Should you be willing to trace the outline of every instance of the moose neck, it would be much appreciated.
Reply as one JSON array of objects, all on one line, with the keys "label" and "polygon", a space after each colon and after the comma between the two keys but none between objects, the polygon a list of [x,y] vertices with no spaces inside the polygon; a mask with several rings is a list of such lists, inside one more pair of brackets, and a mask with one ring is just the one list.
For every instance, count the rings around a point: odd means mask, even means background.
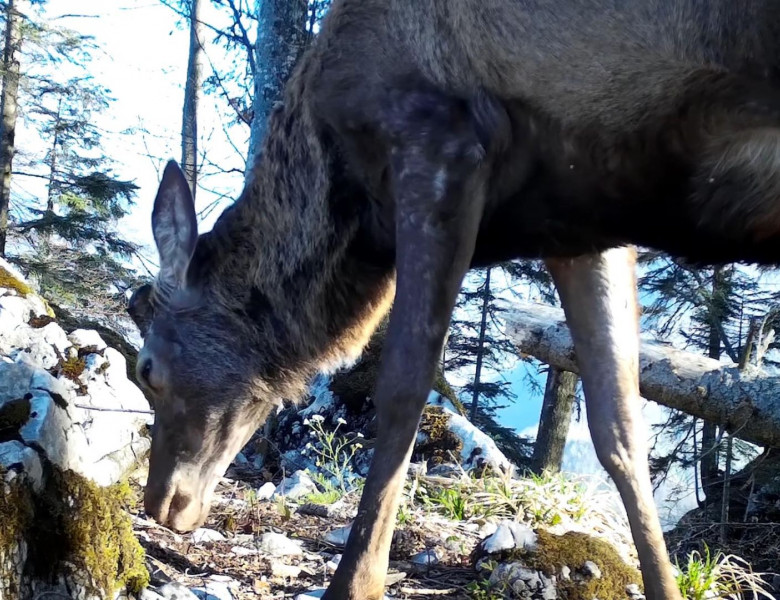
[{"label": "moose neck", "polygon": [[289,110],[279,109],[270,117],[268,135],[241,197],[221,215],[208,237],[209,271],[217,301],[247,321],[253,332],[253,343],[272,369],[274,364],[292,365],[299,381],[318,371],[329,371],[356,360],[375,329],[389,309],[394,289],[394,264],[386,251],[381,259],[366,248],[360,215],[354,210],[333,210],[339,197],[356,205],[357,200],[333,172],[341,169],[334,161],[334,151],[316,132],[305,109],[300,105]]}]

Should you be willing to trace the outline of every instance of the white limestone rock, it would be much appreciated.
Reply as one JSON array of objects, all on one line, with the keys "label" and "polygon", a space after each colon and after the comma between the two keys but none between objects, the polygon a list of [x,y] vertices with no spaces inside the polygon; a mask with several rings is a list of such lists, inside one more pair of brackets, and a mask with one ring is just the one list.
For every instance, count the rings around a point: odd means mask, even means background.
[{"label": "white limestone rock", "polygon": [[0,466],[7,470],[19,470],[24,473],[29,479],[35,491],[39,491],[42,485],[43,479],[42,463],[37,452],[16,440],[13,440],[8,442],[0,443]]},{"label": "white limestone rock", "polygon": [[223,541],[227,541],[224,535],[218,531],[207,528],[199,528],[191,533],[191,539],[194,544],[199,544]]},{"label": "white limestone rock", "polygon": [[276,490],[276,486],[270,481],[265,483],[259,487],[256,493],[257,500],[267,500],[273,497]]},{"label": "white limestone rock", "polygon": [[101,352],[107,348],[107,345],[96,331],[84,329],[76,329],[67,336],[71,344],[81,349],[93,352]]},{"label": "white limestone rock", "polygon": [[536,549],[537,543],[537,537],[533,530],[525,525],[511,521],[504,521],[499,524],[494,533],[482,541],[482,546],[485,552],[492,554],[507,550],[519,549],[525,551],[532,552]]},{"label": "white limestone rock", "polygon": [[303,554],[301,542],[296,541],[289,539],[286,535],[273,532],[267,532],[262,535],[259,541],[259,550],[267,554],[278,557],[285,556],[298,556]]},{"label": "white limestone rock", "polygon": [[167,583],[157,590],[158,594],[164,598],[164,600],[198,600],[198,597],[193,592],[183,585],[177,582],[171,582]]},{"label": "white limestone rock", "polygon": [[284,478],[274,492],[272,498],[283,496],[291,500],[295,500],[310,493],[317,491],[316,485],[308,474],[302,470],[298,470],[292,476]]}]

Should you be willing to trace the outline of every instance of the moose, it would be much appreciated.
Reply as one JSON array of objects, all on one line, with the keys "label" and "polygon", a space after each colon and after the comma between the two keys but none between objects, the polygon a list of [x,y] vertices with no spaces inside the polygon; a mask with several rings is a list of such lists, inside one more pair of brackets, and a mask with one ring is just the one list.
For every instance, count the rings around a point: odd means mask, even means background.
[{"label": "moose", "polygon": [[216,483],[248,438],[281,401],[299,399],[315,372],[331,372],[355,360],[384,315],[390,318],[374,395],[378,425],[375,453],[344,555],[325,595],[326,600],[376,600],[382,596],[396,511],[415,436],[458,291],[468,270],[511,259],[543,259],[552,274],[574,340],[592,437],[599,459],[620,491],[637,551],[647,599],[680,600],[652,495],[638,381],[639,309],[635,275],[636,247],[653,248],[699,266],[735,262],[772,265],[780,261],[780,4],[771,0],[585,0],[334,0],[316,38],[293,70],[238,200],[223,212],[211,230],[199,234],[190,191],[175,161],[165,167],[152,210],[152,227],[161,265],[155,282],[136,289],[127,308],[145,338],[136,372],[154,406],[155,422],[144,508],[159,522],[179,531],[191,531],[204,521]]}]

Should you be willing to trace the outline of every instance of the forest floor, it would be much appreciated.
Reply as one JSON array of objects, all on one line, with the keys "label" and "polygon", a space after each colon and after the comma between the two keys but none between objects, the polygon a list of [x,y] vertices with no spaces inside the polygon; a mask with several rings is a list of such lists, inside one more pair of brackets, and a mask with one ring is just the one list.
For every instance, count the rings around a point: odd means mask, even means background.
[{"label": "forest floor", "polygon": [[[136,499],[130,508],[136,535],[146,552],[152,586],[157,589],[169,581],[179,582],[191,590],[208,592],[207,600],[309,598],[318,596],[298,596],[327,586],[343,548],[344,537],[333,539],[335,534],[350,524],[356,513],[360,494],[358,489],[329,503],[314,504],[309,496],[295,502],[282,497],[261,500],[258,490],[269,478],[269,473],[231,468],[217,487],[210,514],[200,530],[180,535],[159,525],[144,514],[142,492],[146,470],[141,467],[130,480]],[[508,521],[523,525],[529,531],[540,527],[557,535],[577,530],[607,543],[625,564],[636,565],[636,555],[624,517],[609,510],[598,483],[575,482],[565,477],[523,478],[502,475],[479,478],[422,474],[409,477],[394,533],[386,585],[387,597],[408,600],[424,600],[441,596],[457,600],[484,597],[475,587],[482,578],[475,567],[480,542],[496,530],[497,523]]]},{"label": "forest floor", "polygon": [[[326,533],[349,524],[356,508],[359,497],[346,497],[339,504],[339,508],[325,517],[307,513],[307,507],[296,507],[279,500],[252,500],[254,487],[251,481],[223,480],[218,486],[212,511],[202,528],[220,533],[223,539],[199,541],[191,534],[178,534],[145,517],[142,504],[142,489],[137,480],[132,484],[138,500],[131,509],[136,534],[145,550],[153,585],[159,586],[172,580],[191,588],[205,588],[217,599],[221,596],[211,588],[227,588],[235,600],[295,598],[299,594],[326,586],[333,571],[328,563],[341,552],[341,547],[325,540]],[[440,596],[456,599],[471,599],[466,586],[478,577],[469,555],[480,539],[478,524],[452,521],[447,518],[421,514],[397,527],[392,547],[387,592],[396,599],[420,600]],[[300,554],[275,556],[258,546],[257,541],[267,532],[282,534],[301,544]],[[413,564],[409,558],[423,551],[437,548],[437,560],[435,565]],[[442,544],[442,538],[449,538],[457,543]]]}]

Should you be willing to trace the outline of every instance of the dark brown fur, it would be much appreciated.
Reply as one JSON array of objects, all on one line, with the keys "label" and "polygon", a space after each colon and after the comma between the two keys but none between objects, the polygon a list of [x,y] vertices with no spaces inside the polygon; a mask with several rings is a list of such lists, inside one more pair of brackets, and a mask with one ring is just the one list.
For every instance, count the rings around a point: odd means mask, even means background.
[{"label": "dark brown fur", "polygon": [[621,490],[638,544],[649,600],[676,597],[649,491],[641,443],[635,439],[638,390],[632,342],[621,340],[611,322],[635,323],[635,314],[620,315],[620,304],[603,304],[590,319],[570,303],[597,303],[616,284],[636,285],[607,249],[633,244],[653,247],[699,263],[750,261],[773,265],[780,259],[780,5],[769,0],[630,0],[550,1],[541,0],[335,0],[318,37],[294,71],[242,195],[196,243],[192,203],[174,166],[169,166],[158,193],[153,220],[162,270],[155,288],[137,293],[130,310],[147,338],[138,369],[156,403],[157,422],[147,494],[147,510],[172,526],[189,529],[206,517],[211,484],[250,430],[283,398],[296,399],[313,373],[353,361],[395,298],[377,390],[380,436],[356,526],[327,598],[379,598],[401,476],[461,279],[468,268],[514,258],[543,256],[555,270],[583,352],[595,335],[605,359],[589,363],[590,403],[603,402],[610,422],[593,425],[600,457]]}]

